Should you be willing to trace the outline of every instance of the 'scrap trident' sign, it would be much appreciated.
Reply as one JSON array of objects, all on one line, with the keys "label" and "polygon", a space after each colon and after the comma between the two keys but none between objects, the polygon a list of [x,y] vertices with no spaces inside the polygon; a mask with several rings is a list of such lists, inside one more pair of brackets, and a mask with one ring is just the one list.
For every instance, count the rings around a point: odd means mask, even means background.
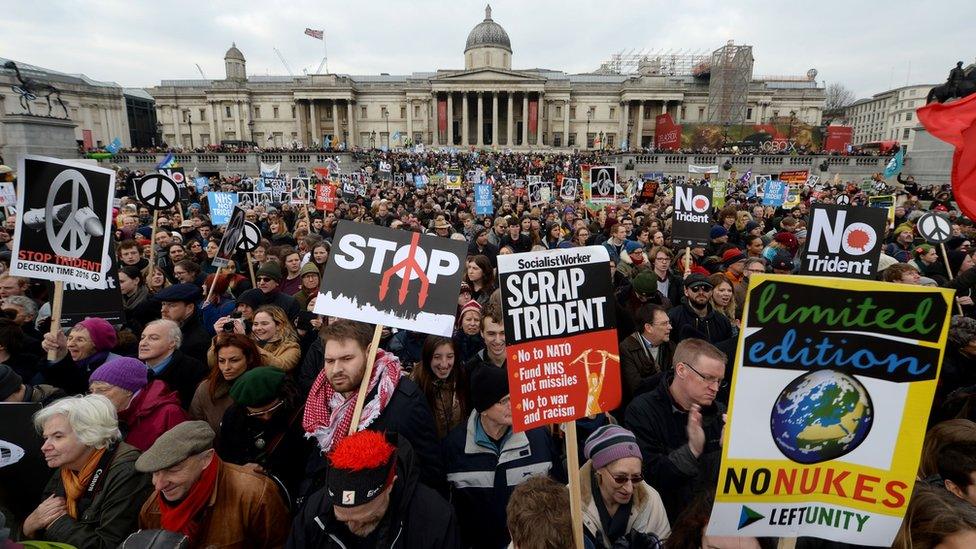
[{"label": "'scrap trident' sign", "polygon": [[372,225],[344,221],[339,224],[333,240],[333,248],[327,263],[314,312],[322,314],[449,337],[452,333],[467,247],[464,242]]},{"label": "'scrap trident' sign", "polygon": [[614,408],[620,403],[621,391],[618,349],[611,287],[608,251],[602,245],[569,249],[498,256],[498,264],[507,348],[507,360],[514,430],[519,432],[546,424],[567,422]]}]

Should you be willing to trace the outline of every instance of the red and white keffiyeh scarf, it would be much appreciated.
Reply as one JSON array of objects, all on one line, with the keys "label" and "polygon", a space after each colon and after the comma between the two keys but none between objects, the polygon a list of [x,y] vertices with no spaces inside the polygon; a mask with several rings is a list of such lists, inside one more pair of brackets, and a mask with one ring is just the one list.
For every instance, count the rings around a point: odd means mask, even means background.
[{"label": "red and white keffiyeh scarf", "polygon": [[[317,377],[308,396],[303,417],[303,425],[307,438],[315,437],[322,452],[327,453],[338,442],[348,435],[357,398],[358,390],[354,392],[347,398],[332,387],[323,368]],[[364,429],[372,424],[386,408],[402,376],[399,360],[391,353],[379,349],[377,353],[369,384],[367,394],[357,431]]]}]

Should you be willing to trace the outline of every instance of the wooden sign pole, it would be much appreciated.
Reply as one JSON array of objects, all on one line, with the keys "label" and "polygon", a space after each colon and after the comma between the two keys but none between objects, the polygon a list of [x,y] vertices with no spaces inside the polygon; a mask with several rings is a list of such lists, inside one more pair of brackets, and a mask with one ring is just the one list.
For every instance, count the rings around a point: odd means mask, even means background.
[{"label": "wooden sign pole", "polygon": [[795,549],[797,540],[797,538],[793,537],[786,538],[780,538],[778,542],[777,549]]},{"label": "wooden sign pole", "polygon": [[689,274],[691,270],[691,259],[690,246],[686,246],[685,252],[684,263],[684,270],[685,276]]},{"label": "wooden sign pole", "polygon": [[[49,333],[56,336],[60,329],[60,323],[62,311],[63,297],[63,281],[54,281],[54,285]],[[57,360],[57,351],[49,351],[47,355],[47,359],[52,362]]]},{"label": "wooden sign pole", "polygon": [[224,268],[222,267],[218,267],[214,274],[214,278],[208,291],[208,293],[204,301],[203,306],[205,307],[209,305],[212,296],[219,276]]},{"label": "wooden sign pole", "polygon": [[[948,260],[947,253],[944,243],[940,243],[941,254],[945,264],[947,271],[947,275],[950,281],[954,279],[952,272],[951,267]],[[964,315],[961,303],[960,303],[954,298],[960,315]]]},{"label": "wooden sign pole", "polygon": [[384,326],[381,324],[376,324],[372,341],[367,353],[365,372],[358,392],[356,404],[351,421],[349,435],[353,434],[359,430],[358,428],[366,396],[368,392],[375,359],[377,353],[382,332]]},{"label": "wooden sign pole", "polygon": [[250,275],[250,279],[252,283],[252,288],[256,288],[256,281],[253,263],[251,252],[246,252],[246,259],[248,266]]},{"label": "wooden sign pole", "polygon": [[583,529],[581,484],[580,484],[577,429],[575,421],[565,422],[567,463],[569,485],[570,507],[575,549],[584,549]]},{"label": "wooden sign pole", "polygon": [[146,276],[150,280],[153,273],[152,269],[155,265],[155,237],[158,224],[158,209],[153,214],[153,219],[150,245],[149,268]]}]

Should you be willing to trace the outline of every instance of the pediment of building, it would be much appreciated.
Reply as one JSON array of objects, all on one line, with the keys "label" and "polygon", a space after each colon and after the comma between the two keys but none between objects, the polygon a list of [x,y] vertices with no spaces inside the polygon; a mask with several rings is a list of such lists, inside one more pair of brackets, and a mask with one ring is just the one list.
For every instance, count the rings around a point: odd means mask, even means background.
[{"label": "pediment of building", "polygon": [[495,82],[502,81],[524,83],[544,83],[546,79],[534,74],[495,68],[482,68],[465,71],[461,71],[435,77],[430,80],[435,83],[472,82],[487,81],[491,81]]}]

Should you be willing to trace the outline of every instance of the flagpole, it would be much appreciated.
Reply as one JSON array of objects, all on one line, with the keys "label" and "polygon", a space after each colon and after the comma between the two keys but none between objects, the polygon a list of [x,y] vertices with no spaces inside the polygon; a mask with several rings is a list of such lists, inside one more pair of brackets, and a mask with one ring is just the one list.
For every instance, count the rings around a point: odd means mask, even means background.
[{"label": "flagpole", "polygon": [[329,74],[328,63],[327,46],[326,41],[325,28],[323,25],[323,35],[322,39],[323,43],[323,48],[326,74]]}]

